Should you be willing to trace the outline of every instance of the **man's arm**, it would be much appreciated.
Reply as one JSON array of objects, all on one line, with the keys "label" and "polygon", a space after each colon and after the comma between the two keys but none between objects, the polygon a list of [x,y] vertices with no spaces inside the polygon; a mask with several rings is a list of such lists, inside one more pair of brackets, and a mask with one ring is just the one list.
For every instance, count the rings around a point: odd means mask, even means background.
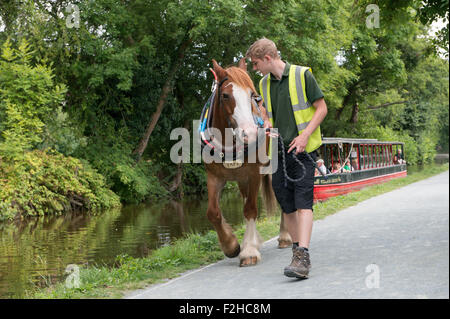
[{"label": "man's arm", "polygon": [[327,107],[324,98],[321,98],[315,101],[314,101],[313,105],[316,109],[316,111],[308,125],[302,133],[294,139],[292,141],[290,144],[289,152],[295,148],[296,148],[296,154],[300,153],[304,151],[308,142],[310,136],[322,122],[326,116],[328,111],[327,112]]}]

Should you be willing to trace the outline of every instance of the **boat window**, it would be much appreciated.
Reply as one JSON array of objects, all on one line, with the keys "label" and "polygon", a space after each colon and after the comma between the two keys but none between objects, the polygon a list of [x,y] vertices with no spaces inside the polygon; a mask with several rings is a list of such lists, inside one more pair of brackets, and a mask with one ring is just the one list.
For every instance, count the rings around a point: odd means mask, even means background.
[{"label": "boat window", "polygon": [[367,158],[366,145],[362,145],[362,149],[361,147],[362,152],[363,164],[362,168],[365,169],[367,168]]},{"label": "boat window", "polygon": [[369,146],[369,150],[370,156],[369,154],[370,164],[370,168],[374,168],[375,167],[374,150],[374,146],[372,145]]},{"label": "boat window", "polygon": [[350,157],[350,161],[352,166],[354,170],[359,170],[360,168],[359,161],[358,150],[357,146],[355,146],[350,150],[351,152]]},{"label": "boat window", "polygon": [[369,162],[368,155],[368,149],[366,144],[362,144],[364,145],[361,145],[362,157],[362,169],[367,169],[368,167],[368,160]]}]

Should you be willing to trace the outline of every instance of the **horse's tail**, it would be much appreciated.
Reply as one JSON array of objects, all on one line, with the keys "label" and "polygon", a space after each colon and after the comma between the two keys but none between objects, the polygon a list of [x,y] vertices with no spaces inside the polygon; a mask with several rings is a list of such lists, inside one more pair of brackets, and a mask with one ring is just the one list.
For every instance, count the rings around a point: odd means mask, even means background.
[{"label": "horse's tail", "polygon": [[265,205],[268,215],[272,215],[272,213],[274,213],[276,206],[276,200],[274,192],[273,192],[271,174],[267,174],[262,177],[262,193]]}]

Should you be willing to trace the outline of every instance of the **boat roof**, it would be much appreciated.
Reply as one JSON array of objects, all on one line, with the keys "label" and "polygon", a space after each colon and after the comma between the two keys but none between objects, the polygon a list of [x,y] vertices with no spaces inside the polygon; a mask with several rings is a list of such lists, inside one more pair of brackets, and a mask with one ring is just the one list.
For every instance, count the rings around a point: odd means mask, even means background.
[{"label": "boat roof", "polygon": [[350,143],[357,144],[404,144],[403,142],[393,141],[379,141],[376,139],[368,139],[348,138],[329,137],[325,137],[323,138],[322,139],[322,143],[325,144],[332,144],[345,143],[352,144]]}]

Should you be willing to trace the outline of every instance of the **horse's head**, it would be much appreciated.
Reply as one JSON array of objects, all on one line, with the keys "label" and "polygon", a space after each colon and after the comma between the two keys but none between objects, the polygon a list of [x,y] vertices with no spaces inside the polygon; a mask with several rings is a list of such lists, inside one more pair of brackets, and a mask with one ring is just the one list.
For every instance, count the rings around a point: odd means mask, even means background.
[{"label": "horse's head", "polygon": [[215,113],[226,117],[227,127],[238,128],[244,132],[244,141],[250,143],[256,140],[257,136],[257,126],[254,121],[253,113],[257,114],[252,103],[252,93],[256,94],[255,88],[251,79],[247,73],[246,68],[245,60],[241,59],[238,67],[230,67],[225,69],[218,65],[216,61],[212,60],[215,73],[217,74],[219,86],[218,93],[220,95],[216,100],[218,104],[219,112]]}]

